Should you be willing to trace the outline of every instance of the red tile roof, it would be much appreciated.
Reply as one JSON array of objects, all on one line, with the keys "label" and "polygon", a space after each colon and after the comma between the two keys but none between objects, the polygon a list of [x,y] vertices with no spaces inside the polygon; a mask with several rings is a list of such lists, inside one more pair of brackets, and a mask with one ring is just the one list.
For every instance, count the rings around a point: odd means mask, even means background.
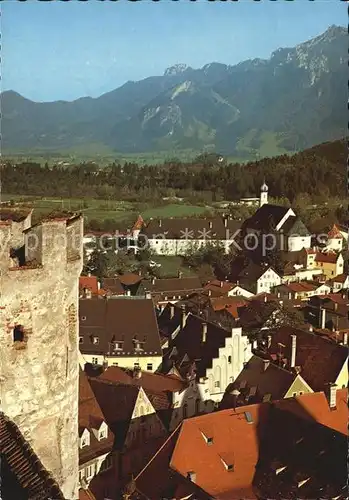
[{"label": "red tile roof", "polygon": [[331,282],[338,283],[344,283],[348,277],[348,275],[346,274],[340,274],[330,280]]},{"label": "red tile roof", "polygon": [[90,290],[93,294],[97,295],[98,293],[98,278],[95,276],[80,276],[79,281],[79,289],[86,289]]},{"label": "red tile roof", "polygon": [[[136,479],[137,489],[145,493],[147,498],[161,498],[169,487],[173,487],[179,473],[184,481],[190,471],[196,475],[194,487],[199,487],[212,498],[223,500],[265,498],[316,498],[320,497],[329,498],[339,495],[346,486],[346,466],[347,442],[346,437],[335,431],[342,428],[342,423],[338,426],[336,421],[342,419],[344,409],[333,410],[334,417],[325,409],[323,396],[309,395],[309,398],[314,397],[314,412],[308,415],[309,400],[303,401],[304,396],[279,402],[245,406],[234,411],[225,410],[185,420],[167,441]],[[300,489],[299,482],[311,477],[310,481]],[[285,466],[284,472],[279,474],[276,470]],[[207,443],[207,437],[212,438],[211,444]]]},{"label": "red tile roof", "polygon": [[145,371],[139,371],[139,378],[135,377],[133,371],[114,366],[109,366],[99,377],[99,379],[111,382],[123,383],[130,385],[140,386],[147,391],[154,392],[181,392],[188,386],[187,382],[175,375],[167,375]]},{"label": "red tile roof", "polygon": [[33,211],[33,209],[26,209],[22,208],[22,209],[17,208],[3,207],[5,208],[0,208],[0,219],[3,223],[5,221],[20,222],[24,221],[27,217],[31,215]]},{"label": "red tile roof", "polygon": [[133,273],[126,273],[121,275],[120,276],[119,274],[118,279],[122,285],[129,286],[131,286],[137,284],[143,280],[143,278],[141,275]]},{"label": "red tile roof", "polygon": [[[247,404],[262,403],[264,395],[269,395],[271,400],[275,400],[284,398],[287,392],[296,378],[297,374],[282,368],[271,362],[265,361],[261,358],[254,355],[248,362],[238,376],[235,381],[228,386],[225,394],[221,402],[220,407],[222,409],[232,408],[235,405],[240,406]],[[231,394],[235,388],[241,393],[237,398]],[[254,394],[249,391],[255,389]]]},{"label": "red tile roof", "polygon": [[[291,352],[291,335],[296,335],[296,361],[295,365],[301,367],[301,376],[310,386],[315,391],[320,391],[324,390],[327,384],[335,382],[348,356],[348,350],[345,346],[338,345],[314,333],[286,326],[284,326],[272,331],[271,332],[271,345],[266,351],[267,354],[277,356],[281,349],[284,358],[287,358],[289,367]],[[285,347],[280,348],[279,343],[282,343]]]},{"label": "red tile roof", "polygon": [[109,428],[107,438],[98,441],[93,432],[93,429],[98,430],[100,426],[105,420],[104,416],[92,390],[86,375],[82,370],[80,370],[79,379],[79,434],[81,435],[84,429],[88,429],[90,432],[90,445],[79,450],[79,461],[81,465],[103,454],[108,453],[112,450],[114,439],[114,435]]},{"label": "red tile roof", "polygon": [[79,500],[96,500],[96,498],[93,494],[89,489],[80,489],[79,492]]},{"label": "red tile roof", "polygon": [[330,239],[339,238],[337,239],[342,239],[344,238],[342,234],[339,230],[337,226],[334,224],[330,231],[328,232],[328,236]]},{"label": "red tile roof", "polygon": [[115,446],[119,449],[123,448],[128,429],[139,393],[139,387],[132,386],[125,384],[115,384],[98,378],[90,377],[89,381],[95,396],[102,411],[106,422],[116,437]]},{"label": "red tile roof", "polygon": [[236,285],[236,284],[226,281],[212,280],[204,286],[204,290],[210,290],[212,295],[216,297],[221,297],[219,296],[227,295]]},{"label": "red tile roof", "polygon": [[336,406],[335,410],[330,408],[328,400],[323,392],[310,393],[277,402],[277,406],[282,409],[283,408],[298,414],[302,411],[302,415],[314,420],[321,424],[326,426],[343,434],[348,435],[348,423],[349,419],[348,400],[348,388],[336,390]]},{"label": "red tile roof", "polygon": [[337,262],[339,255],[338,255],[334,252],[323,253],[321,252],[317,252],[315,259],[318,262],[329,263],[333,263],[333,264]]}]

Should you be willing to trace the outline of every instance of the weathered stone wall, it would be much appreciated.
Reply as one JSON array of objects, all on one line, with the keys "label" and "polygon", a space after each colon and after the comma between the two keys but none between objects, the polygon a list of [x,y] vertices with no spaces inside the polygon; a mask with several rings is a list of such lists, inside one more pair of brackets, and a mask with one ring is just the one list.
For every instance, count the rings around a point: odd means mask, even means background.
[{"label": "weathered stone wall", "polygon": [[[28,440],[46,468],[51,471],[67,499],[74,500],[78,498],[78,322],[77,314],[78,304],[78,280],[82,267],[82,221],[78,222],[81,239],[80,258],[67,260],[67,249],[63,239],[66,232],[66,221],[45,222],[42,227],[42,248],[35,251],[42,254],[42,266],[35,268],[9,268],[3,265],[6,259],[0,262],[0,408],[17,424],[24,436]],[[22,325],[24,329],[24,342],[14,342],[13,330],[16,325]]]}]

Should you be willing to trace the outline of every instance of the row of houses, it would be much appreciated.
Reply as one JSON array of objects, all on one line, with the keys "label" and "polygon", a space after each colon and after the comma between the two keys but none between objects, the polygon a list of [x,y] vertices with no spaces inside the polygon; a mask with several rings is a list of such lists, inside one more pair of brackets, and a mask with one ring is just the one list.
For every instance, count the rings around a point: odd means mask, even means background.
[{"label": "row of houses", "polygon": [[[87,486],[100,498],[102,488],[106,498],[119,498],[120,488],[124,490],[135,475],[146,470],[166,443],[166,439],[189,419],[209,413],[222,414],[230,408],[239,413],[240,408],[318,393],[324,394],[328,400],[336,387],[337,394],[347,386],[347,363],[348,301],[340,294],[330,294],[302,301],[283,299],[267,294],[246,298],[228,295],[229,287],[218,282],[175,303],[169,302],[156,316],[151,298],[132,297],[80,299],[80,340],[81,364],[96,400],[112,433],[120,435],[122,428],[122,439],[111,447],[106,466],[99,465],[107,459],[97,450],[89,462],[81,454],[81,486]],[[277,325],[286,301],[295,306],[302,302],[308,313],[315,311],[315,317],[305,321],[302,328]],[[347,323],[339,324],[341,336],[337,337],[327,321],[334,316],[346,318]],[[250,342],[249,334],[257,325],[262,334],[258,341]],[[89,334],[98,327],[100,337],[97,343]],[[117,336],[117,354],[108,347],[115,341]],[[123,408],[128,408],[127,415],[122,411],[119,417],[121,401]],[[96,312],[90,318],[87,314],[89,309]],[[210,288],[218,290],[209,296]]]}]

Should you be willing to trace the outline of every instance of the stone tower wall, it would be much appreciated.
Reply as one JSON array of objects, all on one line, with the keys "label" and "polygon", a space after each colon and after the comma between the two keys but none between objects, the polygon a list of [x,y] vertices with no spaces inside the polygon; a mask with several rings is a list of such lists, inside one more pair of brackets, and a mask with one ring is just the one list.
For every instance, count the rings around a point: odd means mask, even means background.
[{"label": "stone tower wall", "polygon": [[[66,499],[73,500],[78,498],[77,484],[78,476],[78,279],[82,269],[82,251],[83,223],[80,217],[71,221],[61,220],[49,221],[26,231],[25,238],[32,248],[26,250],[28,266],[14,267],[14,262],[8,258],[7,245],[2,247],[0,264],[0,407],[18,426],[24,436],[30,443],[44,465],[54,475]],[[14,328],[21,325],[23,333],[23,341],[14,340]],[[28,235],[35,233],[40,234],[35,248],[33,236],[29,242]],[[8,231],[8,225],[0,223],[0,236]],[[72,245],[73,234],[76,240]]]}]

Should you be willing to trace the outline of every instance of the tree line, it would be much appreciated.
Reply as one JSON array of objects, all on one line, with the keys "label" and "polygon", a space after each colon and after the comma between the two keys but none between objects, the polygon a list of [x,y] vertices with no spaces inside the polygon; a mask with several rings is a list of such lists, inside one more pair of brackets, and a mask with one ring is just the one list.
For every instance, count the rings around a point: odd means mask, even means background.
[{"label": "tree line", "polygon": [[[313,202],[323,203],[330,197],[346,198],[346,170],[342,158],[342,151],[337,144],[343,143],[338,140],[330,151],[327,147],[324,154],[322,146],[298,153],[292,156],[284,155],[272,158],[266,158],[245,164],[208,161],[200,157],[191,162],[183,163],[177,160],[172,160],[161,165],[140,165],[129,162],[124,164],[114,163],[102,168],[94,165],[82,163],[68,168],[57,165],[51,167],[34,162],[25,161],[15,164],[11,161],[3,162],[1,166],[2,182],[2,191],[9,195],[13,194],[70,198],[92,198],[135,201],[159,200],[167,196],[178,196],[194,201],[201,198],[205,201],[233,200],[250,196],[258,196],[264,178],[273,197],[284,197],[292,204],[300,193],[307,193]],[[343,148],[345,152],[345,142]]]}]

